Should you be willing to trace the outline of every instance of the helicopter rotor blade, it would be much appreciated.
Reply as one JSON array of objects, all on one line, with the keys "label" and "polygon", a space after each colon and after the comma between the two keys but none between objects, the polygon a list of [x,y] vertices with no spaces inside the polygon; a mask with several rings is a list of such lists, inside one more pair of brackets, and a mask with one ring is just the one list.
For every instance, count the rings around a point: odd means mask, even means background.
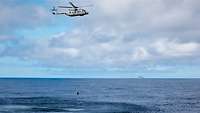
[{"label": "helicopter rotor blade", "polygon": [[75,8],[80,8],[76,6],[72,3],[72,2],[69,2],[70,5]]},{"label": "helicopter rotor blade", "polygon": [[84,6],[79,6],[80,8],[87,7],[93,7],[93,5],[88,5]]},{"label": "helicopter rotor blade", "polygon": [[57,6],[60,8],[74,8],[74,7],[62,6]]}]

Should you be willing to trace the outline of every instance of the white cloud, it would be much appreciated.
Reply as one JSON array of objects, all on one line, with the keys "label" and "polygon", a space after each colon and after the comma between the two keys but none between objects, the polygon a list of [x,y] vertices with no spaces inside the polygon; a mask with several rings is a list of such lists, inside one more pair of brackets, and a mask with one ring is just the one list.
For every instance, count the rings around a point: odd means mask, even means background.
[{"label": "white cloud", "polygon": [[58,55],[62,55],[72,57],[72,58],[80,56],[79,55],[79,50],[75,48],[52,48],[51,51],[57,53]]},{"label": "white cloud", "polygon": [[157,65],[159,64],[155,65],[148,65],[144,68],[147,68],[145,69],[151,72],[153,71],[160,72],[167,72],[171,70],[172,71],[174,67],[170,66],[162,65]]},{"label": "white cloud", "polygon": [[150,54],[145,48],[140,47],[136,49],[133,55],[133,61],[137,61],[150,59],[151,55]]},{"label": "white cloud", "polygon": [[[200,9],[197,5],[193,5],[200,3],[196,0],[187,1],[179,0],[172,1],[170,0],[147,0],[149,1],[143,0],[125,0],[121,1],[107,0],[102,0],[100,1],[94,1],[94,4],[98,4],[95,8],[91,10],[91,16],[89,16],[89,24],[93,29],[97,26],[103,26],[105,30],[109,31],[114,29],[118,34],[131,33],[140,33],[147,34],[150,36],[161,36],[159,37],[168,36],[173,38],[176,37],[180,38],[187,37],[185,38],[191,37],[192,34],[187,32],[196,30],[200,28],[197,24],[200,16],[196,11]],[[82,22],[87,24],[87,20]],[[184,35],[181,34],[184,33]],[[200,33],[197,34],[200,35]]]},{"label": "white cloud", "polygon": [[133,3],[133,0],[129,0],[117,1],[117,2],[114,0],[103,0],[99,1],[95,1],[96,5],[101,9],[102,9],[101,11],[106,14],[111,15],[109,14],[114,15],[119,15],[124,13],[124,12],[129,10],[132,5],[131,3]]},{"label": "white cloud", "polygon": [[163,56],[164,57],[181,57],[192,56],[200,54],[198,53],[200,48],[200,44],[198,43],[192,42],[182,43],[174,41],[164,40],[160,40],[156,42],[153,45],[157,52]]},{"label": "white cloud", "polygon": [[[159,62],[162,60],[178,58],[178,60],[182,59],[186,59],[189,61],[191,57],[198,57],[200,43],[198,42],[200,34],[200,28],[198,24],[200,17],[198,12],[200,9],[198,5],[200,3],[196,0],[187,1],[183,0],[123,0],[119,1],[113,0],[93,0],[94,7],[90,9],[90,15],[83,17],[73,18],[71,22],[72,22],[74,26],[70,32],[62,32],[47,39],[42,41],[37,39],[33,40],[31,43],[26,41],[16,45],[14,48],[12,47],[7,48],[9,52],[4,52],[4,54],[20,57],[26,57],[32,60],[36,60],[45,64],[71,66],[103,66],[118,67],[133,66],[137,63],[140,63],[144,65],[150,61]],[[21,12],[20,15],[16,14],[12,15],[16,19],[14,22],[10,15],[2,17],[0,23],[6,26],[8,25],[3,23],[10,23],[9,26],[15,24],[20,25],[24,23],[29,24],[35,23],[37,25],[41,23],[36,21],[40,16],[39,20],[43,20],[46,17],[43,8],[35,7],[26,11],[22,10],[26,7],[21,7],[16,9],[16,11]],[[21,15],[27,15],[31,11],[37,11],[31,16],[20,20],[20,17],[24,17]],[[4,8],[5,12],[10,12],[9,8]],[[163,68],[157,67],[158,70]]]}]

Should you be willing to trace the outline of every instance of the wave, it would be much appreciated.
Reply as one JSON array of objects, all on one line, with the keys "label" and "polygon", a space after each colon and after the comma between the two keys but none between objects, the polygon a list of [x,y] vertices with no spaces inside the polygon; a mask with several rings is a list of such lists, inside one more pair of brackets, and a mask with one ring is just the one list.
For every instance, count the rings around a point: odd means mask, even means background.
[{"label": "wave", "polygon": [[146,107],[146,106],[139,105],[126,103],[106,102],[96,102],[82,101],[74,99],[68,99],[52,97],[21,97],[17,98],[0,98],[0,112],[10,113],[8,112],[22,113],[35,113],[39,112],[42,113],[53,112],[60,113],[64,112],[69,113],[67,112],[80,113],[154,113],[158,111],[160,111],[159,110]]}]

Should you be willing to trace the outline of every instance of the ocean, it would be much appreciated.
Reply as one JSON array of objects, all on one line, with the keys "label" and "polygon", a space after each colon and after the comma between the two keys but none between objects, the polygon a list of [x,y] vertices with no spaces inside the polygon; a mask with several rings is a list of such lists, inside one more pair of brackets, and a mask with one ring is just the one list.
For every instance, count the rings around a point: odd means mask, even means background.
[{"label": "ocean", "polygon": [[200,79],[13,79],[0,79],[0,113],[200,113]]}]

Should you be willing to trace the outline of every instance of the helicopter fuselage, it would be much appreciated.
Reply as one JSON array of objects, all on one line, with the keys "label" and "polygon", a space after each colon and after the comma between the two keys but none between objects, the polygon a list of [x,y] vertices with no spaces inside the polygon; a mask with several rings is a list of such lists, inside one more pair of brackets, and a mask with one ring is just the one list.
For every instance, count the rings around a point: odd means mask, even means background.
[{"label": "helicopter fuselage", "polygon": [[78,16],[82,16],[90,14],[86,11],[86,10],[79,7],[78,7],[71,2],[68,3],[72,6],[59,6],[55,7],[55,5],[52,10],[52,14],[57,15],[64,15],[72,17]]},{"label": "helicopter fuselage", "polygon": [[68,8],[65,14],[65,15],[69,16],[73,16],[71,17],[76,16],[82,16],[90,14],[85,10],[80,8],[74,9],[76,8],[69,8],[69,10]]},{"label": "helicopter fuselage", "polygon": [[57,15],[63,14],[67,16],[73,17],[78,16],[82,16],[90,14],[85,10],[80,8],[69,8],[63,11],[62,9],[62,11],[58,11],[56,8],[56,10],[52,12],[52,14]]}]

